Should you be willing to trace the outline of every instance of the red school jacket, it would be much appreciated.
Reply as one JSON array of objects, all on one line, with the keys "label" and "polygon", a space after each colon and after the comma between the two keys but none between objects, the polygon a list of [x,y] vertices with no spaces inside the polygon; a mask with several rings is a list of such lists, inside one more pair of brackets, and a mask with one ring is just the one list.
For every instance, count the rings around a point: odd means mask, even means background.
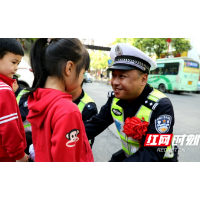
[{"label": "red school jacket", "polygon": [[24,157],[25,154],[24,151],[25,150],[27,145],[26,142],[26,138],[24,129],[20,113],[19,108],[16,101],[15,95],[12,89],[12,85],[14,81],[14,79],[12,79],[1,74],[0,75],[0,162],[6,161],[4,162],[14,161],[18,160]]},{"label": "red school jacket", "polygon": [[35,162],[92,162],[94,161],[91,149],[86,134],[84,125],[82,121],[82,116],[77,106],[72,101],[72,96],[66,93],[64,93],[58,90],[38,88],[33,94],[29,96],[28,103],[29,113],[26,119],[32,124],[32,139],[35,152]]}]

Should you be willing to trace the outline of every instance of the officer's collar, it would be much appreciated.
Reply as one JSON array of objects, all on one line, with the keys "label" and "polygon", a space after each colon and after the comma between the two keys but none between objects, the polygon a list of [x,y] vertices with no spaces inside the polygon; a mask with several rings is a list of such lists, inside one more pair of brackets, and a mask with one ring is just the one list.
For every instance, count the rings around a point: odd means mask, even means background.
[{"label": "officer's collar", "polygon": [[148,95],[153,89],[149,84],[146,84],[146,85],[143,90],[140,96],[130,103],[129,104],[127,100],[123,100],[121,99],[117,102],[117,106],[118,105],[124,109],[129,113],[131,113],[133,108],[138,105],[143,103],[146,99]]},{"label": "officer's collar", "polygon": [[84,96],[84,90],[82,88],[82,92],[80,96],[75,100],[72,102],[75,103],[77,105],[78,105],[80,101]]},{"label": "officer's collar", "polygon": [[23,89],[21,86],[19,86],[15,93],[16,98]]}]

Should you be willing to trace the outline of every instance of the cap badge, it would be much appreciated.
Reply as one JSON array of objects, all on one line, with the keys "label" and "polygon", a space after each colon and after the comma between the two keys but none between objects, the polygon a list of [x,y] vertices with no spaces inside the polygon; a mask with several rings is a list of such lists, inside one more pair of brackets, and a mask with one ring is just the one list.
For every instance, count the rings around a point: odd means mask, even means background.
[{"label": "cap badge", "polygon": [[115,49],[115,52],[117,56],[121,56],[123,54],[122,49],[118,44]]}]

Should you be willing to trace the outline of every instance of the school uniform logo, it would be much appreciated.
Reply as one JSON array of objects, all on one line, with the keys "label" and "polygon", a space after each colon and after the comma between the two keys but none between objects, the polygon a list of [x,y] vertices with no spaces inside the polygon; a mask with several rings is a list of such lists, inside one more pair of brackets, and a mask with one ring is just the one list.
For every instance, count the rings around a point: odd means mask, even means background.
[{"label": "school uniform logo", "polygon": [[117,116],[121,116],[122,114],[118,109],[114,109],[113,107],[112,112]]},{"label": "school uniform logo", "polygon": [[169,130],[171,125],[172,117],[169,115],[163,115],[159,116],[156,120],[155,118],[155,126],[156,130],[160,133],[167,133]]},{"label": "school uniform logo", "polygon": [[72,130],[68,133],[66,134],[66,138],[69,140],[66,144],[67,147],[74,147],[76,143],[79,139],[77,136],[78,135],[80,131],[78,129],[74,129]]}]

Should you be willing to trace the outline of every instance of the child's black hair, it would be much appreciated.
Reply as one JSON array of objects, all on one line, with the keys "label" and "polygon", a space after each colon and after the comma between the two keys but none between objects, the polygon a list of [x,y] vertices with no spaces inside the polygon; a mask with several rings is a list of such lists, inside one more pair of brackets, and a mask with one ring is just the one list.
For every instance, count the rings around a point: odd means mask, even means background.
[{"label": "child's black hair", "polygon": [[18,55],[24,56],[24,50],[22,46],[19,41],[18,41],[14,38],[0,38],[0,59],[4,59],[3,58],[6,54],[10,52],[11,53]]},{"label": "child's black hair", "polygon": [[90,60],[88,52],[79,39],[73,38],[58,39],[56,38],[52,39],[48,45],[47,42],[47,38],[41,38],[36,40],[32,47],[30,54],[30,59],[31,65],[34,75],[34,79],[32,87],[29,94],[32,94],[38,87],[43,88],[45,84],[46,80],[48,76],[53,76],[58,78],[64,81],[64,75],[63,77],[65,67],[67,62],[70,61],[74,62],[76,65],[76,74],[78,79],[80,72],[83,68],[88,69],[90,64]]},{"label": "child's black hair", "polygon": [[[90,58],[89,54],[88,54],[85,59],[85,70],[88,70],[90,65]],[[84,83],[82,80],[81,89],[83,87],[83,83]]]},{"label": "child's black hair", "polygon": [[86,54],[85,59],[85,70],[88,70],[90,65],[90,58],[89,54],[90,53]]}]

